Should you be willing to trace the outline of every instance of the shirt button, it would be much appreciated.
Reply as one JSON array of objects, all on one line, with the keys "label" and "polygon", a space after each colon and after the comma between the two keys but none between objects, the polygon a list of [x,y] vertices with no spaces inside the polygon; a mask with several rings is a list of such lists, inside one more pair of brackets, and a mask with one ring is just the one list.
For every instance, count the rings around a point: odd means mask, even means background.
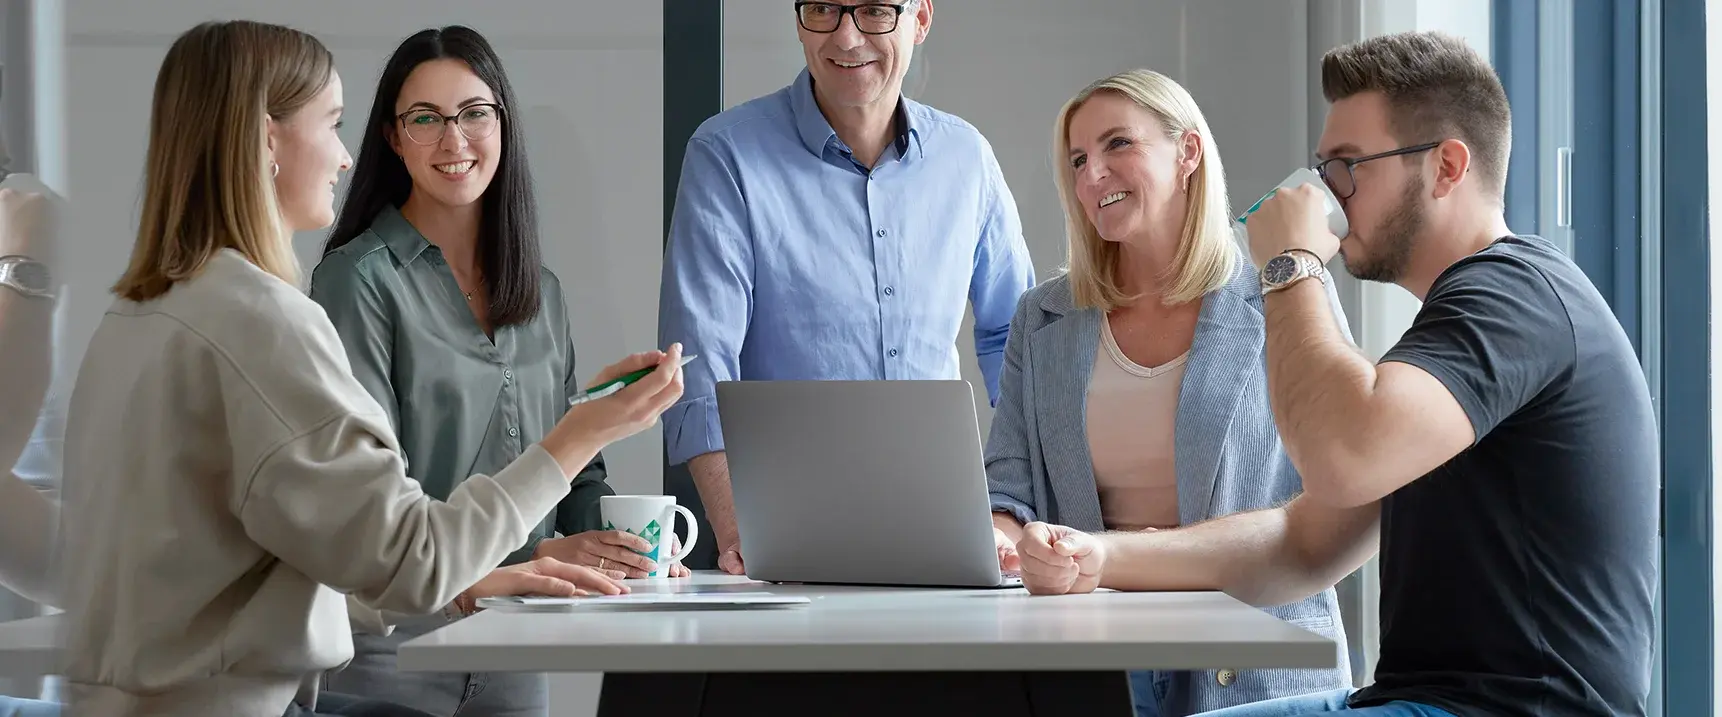
[{"label": "shirt button", "polygon": [[507,432],[510,437],[514,437],[518,435],[518,428],[510,426]]},{"label": "shirt button", "polygon": [[894,357],[898,356],[898,350],[894,348],[887,351],[889,357]]},{"label": "shirt button", "polygon": [[503,376],[506,382],[512,380],[512,371],[505,369]]},{"label": "shirt button", "polygon": [[1232,685],[1236,677],[1236,671],[1229,669],[1222,669],[1216,672],[1216,682],[1223,687],[1228,687]]},{"label": "shirt button", "polygon": [[894,294],[894,288],[888,286],[883,289],[883,292],[886,296],[890,296]]},{"label": "shirt button", "polygon": [[879,229],[875,234],[879,237],[885,237],[887,234],[887,230],[883,229]]}]

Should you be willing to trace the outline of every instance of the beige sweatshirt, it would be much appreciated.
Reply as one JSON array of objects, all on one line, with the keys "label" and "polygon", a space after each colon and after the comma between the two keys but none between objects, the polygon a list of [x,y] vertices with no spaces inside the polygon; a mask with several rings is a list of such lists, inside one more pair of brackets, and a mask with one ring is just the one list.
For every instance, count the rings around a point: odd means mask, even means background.
[{"label": "beige sweatshirt", "polygon": [[10,590],[33,602],[51,606],[57,605],[52,570],[52,538],[59,515],[59,506],[39,489],[8,471],[0,473],[0,586]]},{"label": "beige sweatshirt", "polygon": [[65,447],[64,552],[68,713],[76,715],[278,717],[316,674],[352,659],[351,626],[382,627],[378,610],[420,615],[437,611],[499,563],[569,490],[569,479],[546,451],[536,445],[495,476],[467,479],[444,504],[428,497],[407,476],[385,412],[351,375],[345,352],[323,310],[295,287],[259,270],[236,252],[224,251],[198,276],[150,303],[116,302],[104,316],[88,348],[71,401]]}]

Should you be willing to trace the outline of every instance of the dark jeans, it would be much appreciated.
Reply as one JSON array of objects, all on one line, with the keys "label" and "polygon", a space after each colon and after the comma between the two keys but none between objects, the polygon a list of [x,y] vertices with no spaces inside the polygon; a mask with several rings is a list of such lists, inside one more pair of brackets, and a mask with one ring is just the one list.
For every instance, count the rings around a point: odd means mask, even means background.
[{"label": "dark jeans", "polygon": [[1308,717],[1343,712],[1354,717],[1456,717],[1448,711],[1422,704],[1402,701],[1395,701],[1384,705],[1353,709],[1345,703],[1354,690],[1342,689],[1333,691],[1284,698],[1243,705],[1204,713],[1197,717]]},{"label": "dark jeans", "polygon": [[317,697],[318,705],[315,713],[296,704],[289,706],[282,717],[433,717],[426,713],[396,704],[336,693],[324,692]]}]

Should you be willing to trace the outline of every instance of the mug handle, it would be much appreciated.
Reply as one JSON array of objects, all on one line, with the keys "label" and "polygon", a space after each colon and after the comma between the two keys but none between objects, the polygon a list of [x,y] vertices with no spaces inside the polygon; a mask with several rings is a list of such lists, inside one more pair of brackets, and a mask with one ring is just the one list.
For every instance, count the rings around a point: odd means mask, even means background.
[{"label": "mug handle", "polygon": [[[693,547],[697,544],[698,532],[697,522],[689,509],[680,505],[671,505],[673,509],[682,516],[688,528],[688,539],[680,545],[681,550],[674,555],[660,562],[671,563],[683,560],[690,554]],[[673,535],[673,525],[671,531]]]}]

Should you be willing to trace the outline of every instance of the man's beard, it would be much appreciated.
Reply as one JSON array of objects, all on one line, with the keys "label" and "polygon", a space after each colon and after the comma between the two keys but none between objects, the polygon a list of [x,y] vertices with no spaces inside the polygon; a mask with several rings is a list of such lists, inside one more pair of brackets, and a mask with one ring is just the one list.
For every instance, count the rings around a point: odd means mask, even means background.
[{"label": "man's beard", "polygon": [[1421,199],[1424,189],[1423,178],[1418,174],[1402,194],[1399,205],[1386,218],[1366,242],[1359,242],[1368,256],[1357,258],[1341,253],[1347,271],[1357,279],[1385,283],[1395,283],[1406,270],[1425,222],[1425,216]]}]

